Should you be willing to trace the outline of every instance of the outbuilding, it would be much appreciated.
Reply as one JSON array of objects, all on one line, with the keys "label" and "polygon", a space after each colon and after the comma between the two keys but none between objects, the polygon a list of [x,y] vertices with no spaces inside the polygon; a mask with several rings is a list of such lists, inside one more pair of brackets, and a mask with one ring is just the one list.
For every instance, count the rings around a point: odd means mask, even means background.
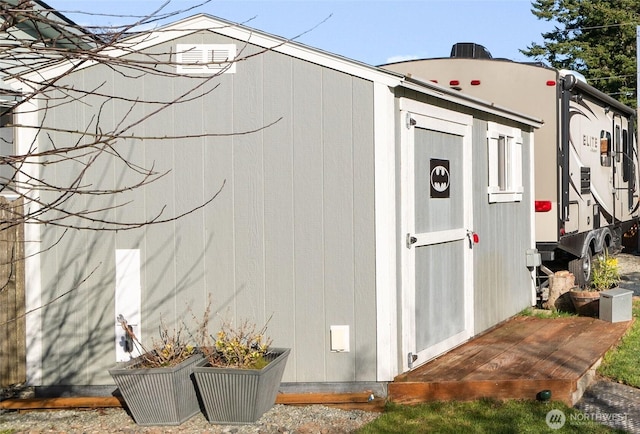
[{"label": "outbuilding", "polygon": [[[98,121],[113,128],[124,118],[145,119],[120,137],[116,150],[133,165],[168,173],[142,188],[72,206],[102,209],[120,221],[147,221],[164,208],[163,217],[192,211],[178,220],[125,231],[71,231],[36,225],[26,226],[26,251],[27,369],[29,384],[46,388],[113,385],[107,369],[126,357],[116,317],[123,313],[143,340],[155,337],[160,318],[176,325],[201,313],[211,293],[215,311],[239,320],[246,317],[260,326],[270,318],[268,331],[276,346],[293,348],[283,377],[284,387],[382,385],[395,376],[429,360],[535,304],[532,159],[535,129],[542,121],[436,85],[403,76],[206,15],[198,15],[129,39],[122,51],[105,53],[115,59],[137,56],[157,60],[156,68],[173,71],[170,77],[148,71],[126,72],[126,64],[88,63],[59,79],[73,93],[80,90],[95,90],[76,100],[57,94],[22,105],[14,113],[18,125],[44,124],[48,134],[37,134],[29,128],[15,130],[19,147],[36,143],[41,150],[95,128]],[[114,188],[137,183],[117,160],[100,159],[85,174],[85,182]],[[134,100],[165,102],[182,100],[157,114],[138,113]],[[68,161],[70,172],[39,167],[39,177],[52,180],[71,175],[75,161]],[[38,71],[43,78],[57,75],[64,65]],[[180,98],[200,81],[198,97]],[[215,65],[206,59],[224,59]]]}]

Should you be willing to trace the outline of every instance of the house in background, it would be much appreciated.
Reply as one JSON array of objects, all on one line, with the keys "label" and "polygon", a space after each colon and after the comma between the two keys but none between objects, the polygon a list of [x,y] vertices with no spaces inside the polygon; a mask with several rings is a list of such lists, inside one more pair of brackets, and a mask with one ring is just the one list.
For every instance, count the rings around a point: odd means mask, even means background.
[{"label": "house in background", "polygon": [[[6,0],[1,3],[0,27],[0,156],[12,156],[16,154],[13,109],[24,96],[23,92],[18,91],[4,81],[50,64],[56,59],[61,59],[57,49],[87,48],[95,45],[95,37],[63,16],[53,11],[41,1],[22,2],[18,0]],[[14,209],[22,204],[12,182],[15,172],[10,160],[0,164],[0,219],[2,226],[0,237],[0,276],[3,276],[0,291],[0,333],[3,337],[0,347],[0,387],[23,383],[26,378],[25,355],[25,320],[24,265],[21,260],[23,247],[22,225],[16,222]],[[37,56],[30,55],[28,47],[36,44],[40,48]],[[6,9],[12,9],[20,14],[5,14]]]},{"label": "house in background", "polygon": [[[99,88],[100,92],[48,106],[43,98],[17,108],[18,125],[43,125],[44,135],[27,128],[15,131],[18,147],[35,141],[41,149],[77,138],[80,131],[116,129],[123,118],[132,125],[114,147],[131,164],[169,173],[152,183],[125,193],[69,202],[71,209],[102,209],[113,220],[136,222],[193,211],[176,221],[125,231],[71,231],[58,240],[64,230],[27,224],[26,243],[26,310],[44,307],[26,316],[28,380],[44,390],[86,386],[114,387],[107,370],[126,356],[116,318],[123,313],[143,340],[154,338],[161,316],[172,325],[200,316],[211,293],[215,311],[235,319],[248,318],[260,326],[270,318],[268,331],[276,346],[293,348],[283,379],[285,388],[320,386],[348,388],[375,387],[471,338],[536,302],[529,254],[534,247],[532,176],[533,131],[541,121],[455,92],[206,15],[198,15],[129,39],[124,50],[107,54],[116,59],[156,59],[155,69],[173,73],[169,76],[129,69],[126,63],[89,63],[60,79],[70,93]],[[85,175],[84,182],[105,189],[137,184],[139,180],[116,158],[99,158]],[[58,183],[78,172],[78,162],[68,161],[69,169],[40,167],[37,175]],[[137,99],[167,104],[187,93],[191,96],[155,114],[134,104]],[[37,71],[42,78],[57,76],[65,64]],[[52,90],[49,101],[62,101],[67,96]],[[30,257],[42,244],[50,249]],[[211,58],[230,62],[212,65]],[[8,82],[18,92],[19,81]],[[211,204],[197,208],[213,196]]]},{"label": "house in background", "polygon": [[[51,64],[61,57],[57,49],[69,50],[78,49],[86,49],[96,45],[96,37],[78,26],[70,20],[53,10],[43,2],[36,0],[28,3],[17,0],[5,0],[2,7],[24,10],[24,14],[16,14],[16,22],[9,23],[4,15],[0,17],[0,45],[0,151],[2,155],[14,155],[12,129],[6,126],[12,123],[10,108],[22,97],[9,85],[5,81],[17,75],[35,70]],[[0,168],[0,178],[4,187],[7,183],[5,179],[10,179],[14,171],[6,165]],[[32,44],[38,44],[39,51],[37,56],[28,55],[28,47]],[[2,187],[0,194],[11,197],[13,193]]]}]

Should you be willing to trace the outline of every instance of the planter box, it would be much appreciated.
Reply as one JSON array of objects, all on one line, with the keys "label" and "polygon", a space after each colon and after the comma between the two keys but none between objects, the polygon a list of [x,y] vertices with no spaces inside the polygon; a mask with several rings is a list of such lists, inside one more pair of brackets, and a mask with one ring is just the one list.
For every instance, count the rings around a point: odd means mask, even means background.
[{"label": "planter box", "polygon": [[271,360],[269,364],[261,370],[249,369],[223,368],[203,366],[207,361],[201,361],[198,366],[194,368],[194,378],[200,398],[204,407],[206,417],[209,422],[220,424],[243,424],[255,422],[274,405],[290,349],[274,348],[266,355]]},{"label": "planter box", "polygon": [[600,296],[600,292],[596,291],[575,291],[573,290],[568,292],[577,313],[581,316],[598,317],[599,313]]},{"label": "planter box", "polygon": [[202,354],[196,354],[174,367],[158,368],[136,368],[135,365],[139,363],[136,359],[119,364],[109,371],[120,391],[128,408],[136,423],[140,425],[179,425],[187,420],[200,411],[199,405],[192,378],[193,368],[204,359]]}]

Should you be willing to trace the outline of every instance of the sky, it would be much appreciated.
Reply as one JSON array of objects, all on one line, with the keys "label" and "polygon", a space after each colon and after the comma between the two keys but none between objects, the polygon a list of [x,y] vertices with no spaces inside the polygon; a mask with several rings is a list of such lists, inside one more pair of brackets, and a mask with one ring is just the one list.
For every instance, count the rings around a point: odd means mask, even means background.
[{"label": "sky", "polygon": [[[474,42],[485,46],[495,58],[505,58],[517,61],[532,61],[519,52],[534,42],[543,43],[542,33],[553,29],[552,23],[537,19],[531,12],[531,0],[425,0],[417,1],[395,0],[348,0],[342,1],[292,0],[286,1],[264,0],[213,0],[201,7],[171,19],[172,21],[198,13],[205,13],[230,21],[244,23],[250,27],[285,38],[300,37],[295,40],[301,43],[371,65],[377,65],[411,59],[449,56],[452,45],[458,42]],[[45,0],[46,3],[80,25],[122,25],[135,21],[134,16],[146,16],[164,4],[167,0],[94,0],[90,1],[64,0]],[[198,4],[199,0],[173,0],[166,6],[165,11],[185,9]],[[78,14],[74,11],[82,11],[88,14]]]}]

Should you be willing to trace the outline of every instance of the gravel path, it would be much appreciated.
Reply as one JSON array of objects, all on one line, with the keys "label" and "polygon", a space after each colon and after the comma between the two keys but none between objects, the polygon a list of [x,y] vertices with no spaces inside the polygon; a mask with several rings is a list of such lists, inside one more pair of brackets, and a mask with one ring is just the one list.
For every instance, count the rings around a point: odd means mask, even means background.
[{"label": "gravel path", "polygon": [[577,403],[575,407],[584,413],[591,420],[597,421],[612,428],[620,429],[630,433],[640,433],[640,389],[613,382],[606,380],[600,380],[587,389],[581,400]]},{"label": "gravel path", "polygon": [[620,287],[626,289],[634,291],[634,296],[640,296],[640,256],[635,254],[625,253],[619,253],[617,256],[620,267],[621,279]]},{"label": "gravel path", "polygon": [[355,410],[348,411],[319,405],[303,406],[295,406],[275,405],[254,424],[242,425],[211,425],[202,414],[198,414],[179,426],[142,427],[135,424],[132,418],[122,409],[116,408],[80,411],[76,410],[39,411],[21,413],[15,412],[0,414],[0,432],[31,433],[81,433],[88,434],[119,433],[215,433],[258,434],[287,433],[294,434],[335,434],[350,433],[378,417],[380,413]]}]

